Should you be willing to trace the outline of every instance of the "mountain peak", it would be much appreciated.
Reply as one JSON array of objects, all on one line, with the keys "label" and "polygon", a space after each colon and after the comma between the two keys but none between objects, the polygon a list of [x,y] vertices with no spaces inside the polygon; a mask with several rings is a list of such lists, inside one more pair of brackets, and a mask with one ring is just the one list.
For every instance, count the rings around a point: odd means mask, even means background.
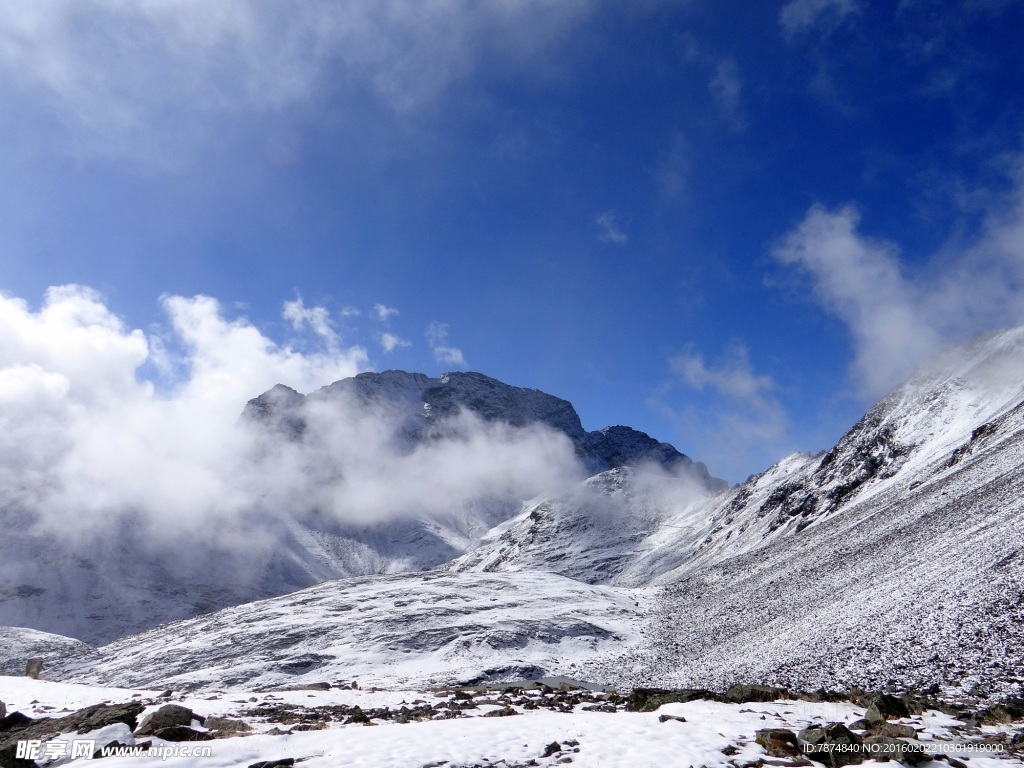
[{"label": "mountain peak", "polygon": [[513,386],[478,372],[446,372],[435,378],[421,373],[388,370],[381,372],[367,372],[334,382],[305,397],[280,384],[246,404],[244,415],[267,426],[284,428],[286,433],[296,437],[302,435],[304,419],[302,409],[305,402],[330,402],[333,398],[348,397],[362,405],[379,405],[398,412],[403,420],[402,430],[409,439],[418,440],[434,435],[438,422],[466,410],[486,422],[503,422],[515,427],[542,424],[562,433],[573,443],[577,454],[589,473],[595,474],[620,466],[654,463],[670,471],[694,476],[711,492],[728,487],[726,482],[712,477],[703,463],[696,463],[669,444],[627,426],[617,425],[590,432],[584,430],[579,416],[570,402],[536,389]]}]

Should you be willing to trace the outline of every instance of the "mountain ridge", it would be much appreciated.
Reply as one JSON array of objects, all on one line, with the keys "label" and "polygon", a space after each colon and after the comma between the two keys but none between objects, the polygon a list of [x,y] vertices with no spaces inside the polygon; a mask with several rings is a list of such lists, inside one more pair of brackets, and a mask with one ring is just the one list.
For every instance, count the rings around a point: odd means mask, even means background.
[{"label": "mountain ridge", "polygon": [[416,442],[437,434],[438,422],[466,410],[488,422],[501,421],[515,428],[541,423],[560,432],[572,441],[577,455],[591,475],[619,466],[653,462],[675,472],[693,473],[713,492],[729,487],[726,481],[712,477],[703,463],[694,461],[671,446],[629,426],[615,425],[588,432],[583,427],[579,415],[569,401],[535,389],[514,386],[477,372],[446,372],[435,378],[400,370],[388,370],[381,372],[366,372],[334,382],[305,396],[281,383],[248,402],[243,410],[243,418],[282,431],[293,439],[300,438],[305,429],[305,420],[301,412],[304,403],[327,403],[348,395],[364,406],[383,406],[401,414],[404,436]]}]

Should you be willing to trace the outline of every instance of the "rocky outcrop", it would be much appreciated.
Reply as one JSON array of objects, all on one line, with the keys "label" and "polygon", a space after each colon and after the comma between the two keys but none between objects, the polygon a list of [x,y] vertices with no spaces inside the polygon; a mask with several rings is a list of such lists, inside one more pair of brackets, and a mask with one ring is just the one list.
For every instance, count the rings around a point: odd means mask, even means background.
[{"label": "rocky outcrop", "polygon": [[342,404],[364,408],[378,408],[399,418],[401,436],[412,441],[434,439],[447,433],[446,420],[465,410],[486,422],[503,422],[515,427],[543,424],[563,434],[572,442],[581,461],[592,475],[615,467],[654,463],[673,472],[689,473],[715,491],[728,487],[725,482],[711,477],[704,464],[696,463],[667,443],[660,442],[640,431],[622,425],[586,432],[572,403],[538,390],[513,386],[476,372],[449,372],[435,379],[419,373],[391,370],[378,373],[369,372],[335,382],[305,397],[284,385],[278,385],[246,404],[242,418],[294,439],[301,439],[306,427],[305,405]]}]

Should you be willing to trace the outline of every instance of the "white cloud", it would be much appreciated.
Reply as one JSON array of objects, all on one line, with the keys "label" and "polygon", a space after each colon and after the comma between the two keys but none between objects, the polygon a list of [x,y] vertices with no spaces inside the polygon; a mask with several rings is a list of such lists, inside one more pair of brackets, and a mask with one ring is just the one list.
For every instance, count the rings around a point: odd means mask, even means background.
[{"label": "white cloud", "polygon": [[[777,396],[777,387],[772,377],[754,372],[748,349],[742,343],[732,343],[717,363],[709,365],[701,352],[689,350],[668,360],[674,380],[663,387],[652,401],[652,405],[666,413],[675,423],[677,430],[683,438],[694,445],[697,458],[709,465],[714,473],[737,479],[751,466],[767,466],[782,454],[788,443],[789,422],[784,409]],[[691,394],[682,399],[682,405],[669,405],[671,391],[680,388],[707,395],[706,402],[698,403]]]},{"label": "white cloud", "polygon": [[463,368],[468,367],[461,350],[448,345],[448,324],[433,321],[427,328],[425,334],[436,361],[442,364]]},{"label": "white cloud", "polygon": [[885,391],[939,345],[939,335],[920,314],[918,289],[902,275],[896,250],[891,244],[871,240],[856,233],[859,214],[849,206],[832,213],[815,205],[796,229],[787,236],[775,250],[775,256],[781,263],[801,266],[813,275],[815,296],[828,311],[844,321],[853,335],[857,352],[854,366],[856,378],[866,393],[879,394]]},{"label": "white cloud", "polygon": [[971,242],[951,245],[909,274],[903,266],[898,248],[894,244],[869,238],[858,232],[859,214],[850,206],[831,211],[819,206],[812,207],[800,224],[776,245],[775,257],[784,264],[798,266],[812,277],[814,296],[826,311],[843,321],[851,333],[855,354],[851,369],[856,384],[865,397],[876,397],[886,392],[944,344],[958,343],[987,330],[1024,323],[1024,184],[1018,171],[1016,188],[1006,205],[990,213],[978,237]]},{"label": "white cloud", "polygon": [[357,373],[366,366],[366,353],[360,347],[304,355],[274,343],[243,319],[226,320],[218,303],[209,297],[166,296],[161,301],[171,323],[172,337],[164,342],[165,354],[179,358],[164,370],[185,372],[179,380],[154,382],[139,374],[149,355],[149,341],[141,331],[127,329],[94,291],[76,285],[49,289],[38,312],[18,298],[0,296],[0,509],[22,504],[43,514],[44,525],[70,531],[114,525],[128,512],[164,521],[168,527],[197,525],[214,512],[236,512],[244,497],[243,446],[235,426],[243,403],[279,381],[304,390]]},{"label": "white cloud", "polygon": [[616,212],[610,210],[602,213],[596,218],[595,222],[598,228],[598,238],[600,241],[617,245],[626,245],[629,240],[628,236],[623,229]]},{"label": "white cloud", "polygon": [[857,0],[791,0],[780,9],[779,22],[784,38],[791,40],[806,31],[816,27],[831,31],[848,16],[860,10]]},{"label": "white cloud", "polygon": [[[229,318],[211,297],[166,296],[161,301],[170,323],[162,342],[178,378],[157,382],[144,377],[151,337],[125,326],[92,290],[70,286],[50,290],[38,312],[19,299],[0,296],[0,510],[23,509],[38,515],[40,527],[87,548],[93,536],[121,535],[130,521],[143,536],[158,533],[162,547],[195,547],[199,533],[203,544],[246,548],[315,509],[338,523],[367,523],[395,516],[446,514],[481,497],[510,493],[524,499],[575,478],[579,469],[566,437],[543,427],[516,429],[461,415],[444,427],[461,435],[461,440],[431,442],[408,451],[395,443],[405,417],[341,398],[307,407],[308,428],[300,442],[274,438],[238,420],[245,402],[280,382],[304,393],[366,369],[366,350],[329,348],[304,354],[274,342],[243,318]],[[259,515],[269,525],[250,527],[251,515]]]},{"label": "white cloud", "polygon": [[297,0],[229,0],[9,0],[0,16],[0,81],[49,104],[77,126],[77,136],[113,151],[128,138],[157,145],[174,137],[189,120],[248,110],[276,112],[340,89],[370,94],[395,112],[410,112],[434,101],[452,85],[474,75],[488,57],[507,67],[529,68],[592,12],[593,0],[504,0],[483,4],[468,0],[352,0],[342,3],[308,3]]},{"label": "white cloud", "polygon": [[731,57],[719,61],[709,82],[709,89],[722,115],[733,130],[741,130],[744,126],[740,102],[742,89],[742,85],[737,64]]},{"label": "white cloud", "polygon": [[775,388],[771,377],[754,373],[751,367],[748,350],[744,345],[736,344],[729,348],[723,364],[717,368],[708,368],[702,354],[690,352],[670,358],[670,365],[673,371],[684,383],[697,390],[712,389],[734,400],[749,404],[759,408],[765,406],[767,394]]},{"label": "white cloud", "polygon": [[410,342],[390,333],[383,333],[380,337],[380,342],[382,347],[387,354],[398,348],[403,348],[411,346],[411,342]]},{"label": "white cloud", "polygon": [[394,307],[389,307],[382,304],[375,304],[373,311],[378,320],[385,323],[389,322],[391,318],[400,314],[398,309]]},{"label": "white cloud", "polygon": [[286,301],[283,306],[282,317],[290,322],[294,330],[301,331],[307,325],[320,337],[330,344],[335,345],[339,342],[330,320],[330,315],[327,309],[323,307],[306,307],[300,297],[292,301]]}]

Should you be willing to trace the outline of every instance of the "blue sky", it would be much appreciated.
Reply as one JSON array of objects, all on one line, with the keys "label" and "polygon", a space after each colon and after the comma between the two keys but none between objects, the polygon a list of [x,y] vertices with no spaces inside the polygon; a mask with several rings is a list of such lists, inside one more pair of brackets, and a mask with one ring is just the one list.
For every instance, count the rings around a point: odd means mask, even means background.
[{"label": "blue sky", "polygon": [[823,450],[918,362],[943,346],[991,329],[1024,322],[1024,6],[1010,2],[791,0],[786,2],[555,0],[384,0],[322,3],[183,0],[35,0],[8,4],[0,21],[0,291],[38,314],[48,286],[86,285],[109,311],[149,340],[136,375],[171,389],[183,373],[163,359],[188,342],[174,328],[165,296],[212,296],[223,320],[251,325],[280,348],[311,356],[338,354],[359,368],[440,371],[465,368],[571,399],[588,429],[624,422],[670,442],[735,482],[793,450]]}]

